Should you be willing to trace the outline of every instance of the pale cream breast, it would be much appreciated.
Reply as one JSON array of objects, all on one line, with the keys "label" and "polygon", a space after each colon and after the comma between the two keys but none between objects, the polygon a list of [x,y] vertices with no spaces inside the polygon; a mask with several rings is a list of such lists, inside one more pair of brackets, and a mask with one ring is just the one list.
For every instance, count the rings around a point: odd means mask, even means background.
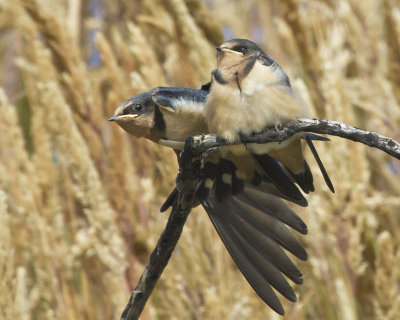
[{"label": "pale cream breast", "polygon": [[249,75],[243,79],[241,83],[242,93],[242,107],[248,111],[246,121],[245,127],[250,128],[254,131],[262,131],[265,127],[277,125],[297,118],[303,117],[307,115],[307,109],[306,105],[300,97],[290,88],[282,84],[283,74],[282,70],[274,64],[268,67],[257,61],[254,66]]},{"label": "pale cream breast", "polygon": [[240,130],[241,126],[241,119],[245,110],[242,109],[241,102],[240,92],[235,85],[229,84],[224,85],[214,81],[206,102],[205,114],[208,124],[209,132],[217,134],[217,135],[226,139],[231,142],[235,141],[239,138],[237,134]]}]

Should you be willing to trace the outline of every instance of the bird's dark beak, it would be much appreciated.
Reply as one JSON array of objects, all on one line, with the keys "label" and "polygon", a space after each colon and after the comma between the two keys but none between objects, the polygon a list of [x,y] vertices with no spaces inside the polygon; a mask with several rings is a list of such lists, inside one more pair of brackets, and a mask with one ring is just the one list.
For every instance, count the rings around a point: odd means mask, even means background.
[{"label": "bird's dark beak", "polygon": [[223,48],[224,47],[217,46],[216,48],[217,52],[222,52]]},{"label": "bird's dark beak", "polygon": [[116,120],[118,116],[116,115],[108,119],[108,121],[116,121]]}]

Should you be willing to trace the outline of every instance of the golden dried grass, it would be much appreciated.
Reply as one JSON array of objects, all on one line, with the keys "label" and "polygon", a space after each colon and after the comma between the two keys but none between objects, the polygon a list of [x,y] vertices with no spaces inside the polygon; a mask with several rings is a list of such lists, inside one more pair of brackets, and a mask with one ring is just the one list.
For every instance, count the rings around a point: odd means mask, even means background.
[{"label": "golden dried grass", "polygon": [[[396,0],[374,1],[341,0],[337,1],[206,1],[186,0],[104,1],[104,9],[96,14],[88,1],[4,0],[0,2],[1,54],[0,130],[0,319],[117,319],[166,221],[166,215],[157,213],[160,204],[173,185],[177,166],[170,150],[128,136],[117,127],[106,122],[118,104],[129,97],[156,85],[177,85],[198,87],[207,81],[214,62],[213,46],[223,42],[222,27],[225,34],[254,39],[287,70],[295,87],[308,102],[314,116],[341,121],[400,139],[400,91],[399,87],[400,7]],[[336,188],[336,194],[331,194],[316,173],[317,192],[309,196],[310,207],[303,209],[295,208],[309,225],[309,234],[302,238],[310,257],[308,262],[298,263],[304,275],[305,283],[295,288],[300,298],[296,304],[284,301],[288,319],[395,319],[399,318],[400,210],[399,163],[380,152],[337,138],[317,145]],[[258,298],[235,267],[203,211],[195,208],[188,221],[178,246],[143,314],[142,319],[275,319],[279,318]],[[96,51],[101,54],[102,64],[92,65]]]}]

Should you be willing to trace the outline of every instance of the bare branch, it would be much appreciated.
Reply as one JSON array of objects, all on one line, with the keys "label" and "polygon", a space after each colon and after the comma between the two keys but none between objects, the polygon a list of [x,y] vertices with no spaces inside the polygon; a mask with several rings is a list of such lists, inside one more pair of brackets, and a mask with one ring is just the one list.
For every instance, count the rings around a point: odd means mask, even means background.
[{"label": "bare branch", "polygon": [[[196,205],[196,200],[194,194],[195,188],[198,182],[200,170],[197,161],[202,154],[220,146],[229,144],[222,139],[210,134],[188,138],[180,160],[180,170],[177,178],[178,198],[174,204],[167,225],[160,238],[139,281],[138,285],[133,292],[127,305],[121,316],[121,320],[131,320],[138,319],[163,270],[167,264],[179,238],[188,215],[192,207]],[[262,133],[247,137],[241,137],[241,143],[258,143],[281,142],[300,132],[310,132],[318,134],[325,134],[337,136],[365,144],[371,147],[377,148],[400,160],[400,143],[392,139],[373,132],[366,131],[335,121],[311,119],[300,119],[282,127],[270,129]]]},{"label": "bare branch", "polygon": [[[318,134],[326,134],[340,137],[364,144],[381,150],[400,160],[400,143],[391,138],[386,137],[373,132],[362,130],[348,125],[341,122],[325,120],[311,119],[300,119],[281,127],[270,129],[262,133],[254,135],[250,137],[242,137],[240,142],[231,144],[250,143],[259,143],[278,142],[283,141],[300,132],[310,132]],[[211,148],[215,148],[224,145],[229,145],[224,140],[214,135],[211,134],[194,137],[194,143],[192,151],[195,154],[199,154]]]}]

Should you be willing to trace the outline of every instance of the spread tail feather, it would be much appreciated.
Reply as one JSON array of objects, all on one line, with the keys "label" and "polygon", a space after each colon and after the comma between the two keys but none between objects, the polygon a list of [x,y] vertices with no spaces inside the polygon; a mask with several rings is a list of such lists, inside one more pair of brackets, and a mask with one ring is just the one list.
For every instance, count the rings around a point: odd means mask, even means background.
[{"label": "spread tail feather", "polygon": [[276,188],[272,185],[264,182],[259,187],[255,187],[250,184],[246,184],[244,191],[240,195],[236,196],[237,199],[250,205],[278,219],[298,232],[302,234],[307,234],[307,226],[291,207],[277,197],[275,192]]},{"label": "spread tail feather", "polygon": [[262,273],[254,265],[254,263],[251,258],[230,226],[225,226],[223,221],[214,216],[210,215],[210,218],[220,237],[224,243],[228,251],[242,273],[258,295],[262,298],[264,302],[280,315],[284,315],[284,310],[278,298],[270,285],[270,283]]},{"label": "spread tail feather", "polygon": [[[297,300],[293,290],[283,275],[283,274],[299,285],[304,281],[300,272],[281,247],[283,247],[302,260],[307,259],[307,254],[297,239],[284,224],[292,226],[301,233],[306,233],[307,227],[296,214],[282,201],[274,196],[246,184],[244,191],[236,196],[230,196],[223,201],[218,201],[214,193],[210,193],[208,198],[202,203],[212,222],[233,259],[250,284],[262,299],[273,309],[280,314],[284,312],[281,304],[271,286],[292,302]],[[260,199],[265,195],[265,200]]]},{"label": "spread tail feather", "polygon": [[[278,219],[272,213],[272,215],[266,210],[262,211],[249,204],[233,199],[234,203],[242,209],[237,211],[237,216],[230,217],[232,220],[235,219],[238,226],[248,224],[249,231],[254,231],[249,235],[249,239],[253,239],[258,242],[257,239],[260,241],[267,241],[263,238],[268,238],[268,242],[272,241],[284,248],[300,259],[305,261],[307,258],[307,253],[293,233]],[[256,229],[263,235],[259,239]],[[278,268],[280,268],[280,261],[277,261]],[[281,272],[285,272],[284,267]],[[290,276],[289,272],[288,276]]]}]

